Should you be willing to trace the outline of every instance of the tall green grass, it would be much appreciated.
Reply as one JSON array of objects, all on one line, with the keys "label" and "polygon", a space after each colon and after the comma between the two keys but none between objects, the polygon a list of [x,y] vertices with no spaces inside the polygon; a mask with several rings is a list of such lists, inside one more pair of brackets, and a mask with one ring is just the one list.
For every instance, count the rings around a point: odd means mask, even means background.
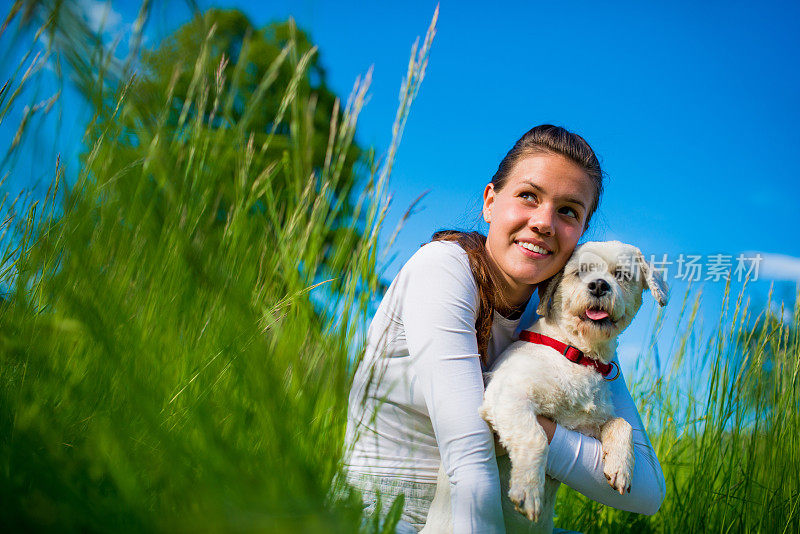
[{"label": "tall green grass", "polygon": [[772,313],[771,298],[762,309],[751,309],[746,286],[733,301],[727,290],[717,323],[708,337],[699,333],[699,294],[690,300],[688,291],[680,309],[681,326],[677,332],[658,332],[661,337],[674,337],[671,355],[667,355],[668,369],[662,374],[657,373],[655,346],[640,356],[634,377],[628,377],[665,475],[667,494],[659,513],[650,517],[623,512],[599,505],[570,490],[560,492],[556,525],[592,532],[800,532],[800,524],[800,346],[800,296],[787,320],[782,305],[779,314]]},{"label": "tall green grass", "polygon": [[[194,58],[191,95],[177,128],[170,121],[169,94],[159,115],[144,117],[132,84],[121,84],[97,113],[76,183],[67,184],[59,167],[45,200],[2,200],[0,287],[6,293],[0,305],[0,526],[13,529],[350,532],[392,530],[392,523],[363,522],[357,495],[334,502],[329,498],[341,457],[347,394],[370,301],[379,290],[378,237],[386,206],[385,187],[410,105],[423,78],[434,27],[412,56],[388,153],[382,162],[363,161],[363,182],[351,205],[329,201],[339,179],[337,162],[349,151],[370,78],[358,82],[342,114],[331,114],[325,165],[310,165],[314,104],[291,83],[281,88],[283,116],[275,130],[288,133],[278,157],[268,157],[276,137],[257,143],[245,128],[222,130],[208,127],[210,117],[224,115],[229,92],[204,48]],[[586,532],[800,532],[800,473],[798,413],[799,305],[789,322],[749,306],[744,295],[725,303],[710,343],[697,335],[697,303],[685,298],[680,331],[659,333],[676,339],[664,375],[653,374],[655,352],[643,354],[631,383],[667,479],[667,497],[658,515],[648,517],[611,510],[564,488],[559,499],[557,525]],[[31,56],[0,92],[0,124],[19,100]],[[144,158],[120,166],[116,143],[133,124],[146,149]],[[225,183],[234,196],[223,212],[215,208],[220,161],[227,161],[232,147],[239,156]],[[291,40],[279,60],[299,78],[314,51],[300,52]]]},{"label": "tall green grass", "polygon": [[[0,284],[6,293],[0,311],[0,526],[17,529],[124,530],[351,532],[385,528],[371,523],[362,526],[357,495],[331,504],[329,494],[340,463],[352,361],[371,296],[378,291],[377,241],[387,203],[385,188],[405,120],[424,73],[434,29],[433,23],[424,42],[413,50],[388,153],[382,163],[364,160],[358,192],[346,200],[333,197],[367,92],[370,76],[358,80],[346,104],[338,104],[329,118],[324,166],[311,164],[315,101],[297,87],[316,49],[299,50],[293,36],[259,84],[259,91],[235,120],[225,115],[238,103],[205,44],[193,59],[189,97],[176,115],[170,93],[164,95],[160,114],[144,117],[133,82],[120,84],[89,126],[77,182],[67,186],[60,170],[44,201],[3,205],[5,236]],[[293,74],[282,92],[280,112],[269,134],[256,143],[245,119],[260,108],[259,98],[275,80],[275,71],[288,68]],[[145,153],[141,159],[121,165],[126,135],[133,133]],[[10,107],[25,79],[11,79],[2,96]],[[218,162],[230,160],[231,148],[237,155],[234,172],[221,177]],[[223,209],[219,205],[220,181],[230,195]],[[212,128],[216,116],[238,126]]]}]

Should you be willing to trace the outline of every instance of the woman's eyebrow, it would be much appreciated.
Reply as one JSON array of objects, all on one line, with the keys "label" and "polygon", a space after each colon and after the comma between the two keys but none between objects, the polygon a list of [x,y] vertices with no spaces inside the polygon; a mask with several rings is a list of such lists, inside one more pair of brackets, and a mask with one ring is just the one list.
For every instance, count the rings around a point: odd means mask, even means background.
[{"label": "woman's eyebrow", "polygon": [[[562,196],[560,197],[554,197],[558,200],[562,200],[566,202],[576,204],[580,206],[585,210],[586,208],[585,204],[579,199],[575,197],[569,196]],[[545,190],[536,184],[530,181],[526,180],[524,183],[529,185],[533,188],[539,192],[547,194]]]}]

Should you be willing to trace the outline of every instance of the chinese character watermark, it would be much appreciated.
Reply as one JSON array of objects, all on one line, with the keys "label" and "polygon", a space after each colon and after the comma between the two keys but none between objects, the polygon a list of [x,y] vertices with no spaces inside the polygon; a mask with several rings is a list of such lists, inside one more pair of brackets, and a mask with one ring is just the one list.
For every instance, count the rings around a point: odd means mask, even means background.
[{"label": "chinese character watermark", "polygon": [[[690,282],[708,281],[717,282],[737,281],[757,281],[759,277],[759,269],[764,256],[758,253],[747,254],[741,253],[736,256],[721,253],[702,255],[681,253],[673,261],[666,253],[660,256],[652,255],[647,259],[651,272],[658,273],[666,280],[671,276],[679,280]],[[620,257],[616,266],[617,271],[626,275],[628,279],[638,275],[637,271],[631,267],[632,257]]]}]

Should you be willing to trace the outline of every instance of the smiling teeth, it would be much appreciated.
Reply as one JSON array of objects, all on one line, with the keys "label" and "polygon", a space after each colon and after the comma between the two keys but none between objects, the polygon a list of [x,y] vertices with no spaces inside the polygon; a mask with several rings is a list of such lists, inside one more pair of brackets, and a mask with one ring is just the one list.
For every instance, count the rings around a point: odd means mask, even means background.
[{"label": "smiling teeth", "polygon": [[550,254],[550,252],[543,248],[537,245],[531,243],[525,242],[518,242],[520,246],[534,252],[541,254]]}]

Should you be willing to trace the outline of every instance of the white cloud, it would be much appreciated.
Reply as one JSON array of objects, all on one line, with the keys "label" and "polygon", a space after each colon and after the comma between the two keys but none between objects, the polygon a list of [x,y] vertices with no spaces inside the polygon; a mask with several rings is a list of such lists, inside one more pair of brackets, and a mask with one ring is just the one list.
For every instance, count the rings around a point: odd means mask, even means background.
[{"label": "white cloud", "polygon": [[758,274],[760,278],[765,278],[773,280],[781,280],[796,281],[800,282],[800,258],[779,254],[760,252],[749,252],[744,254],[750,257],[754,257],[758,253],[761,257]]},{"label": "white cloud", "polygon": [[91,29],[97,33],[112,33],[119,29],[122,22],[122,16],[117,12],[112,9],[110,1],[106,2],[99,0],[80,0],[79,5],[84,18]]}]

